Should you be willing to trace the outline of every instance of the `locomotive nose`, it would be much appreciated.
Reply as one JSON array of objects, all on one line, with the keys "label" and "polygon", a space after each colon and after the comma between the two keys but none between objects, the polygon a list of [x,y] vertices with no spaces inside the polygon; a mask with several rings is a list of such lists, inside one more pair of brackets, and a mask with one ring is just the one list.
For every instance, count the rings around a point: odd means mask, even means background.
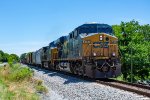
[{"label": "locomotive nose", "polygon": [[108,72],[110,68],[109,66],[103,66],[102,69],[103,72]]}]

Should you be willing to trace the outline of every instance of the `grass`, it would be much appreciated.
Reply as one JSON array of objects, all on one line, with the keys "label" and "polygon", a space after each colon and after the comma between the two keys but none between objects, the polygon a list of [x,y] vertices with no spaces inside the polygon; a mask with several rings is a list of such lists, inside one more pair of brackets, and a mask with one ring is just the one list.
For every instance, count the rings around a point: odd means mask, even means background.
[{"label": "grass", "polygon": [[125,81],[123,79],[123,75],[121,73],[121,75],[115,78],[115,79],[121,81]]},{"label": "grass", "polygon": [[4,84],[3,82],[0,78],[0,98],[7,100],[9,100],[14,96],[13,92],[9,91],[8,90],[6,84],[5,86],[5,82]]},{"label": "grass", "polygon": [[35,86],[37,91],[41,93],[41,92],[46,93],[48,92],[47,88],[42,85],[43,81],[41,80],[37,80],[36,82],[36,86]]},{"label": "grass", "polygon": [[35,79],[31,76],[33,76],[33,71],[31,70],[27,67],[21,67],[21,65],[19,64],[15,64],[11,66],[8,65],[4,67],[5,66],[1,67],[0,68],[0,100],[39,100],[39,96],[38,96],[37,92],[45,92],[46,94],[47,90],[42,84],[42,81],[40,80]]},{"label": "grass", "polygon": [[[125,79],[124,81],[123,76],[123,74],[121,74],[121,75],[115,78],[111,78],[114,79],[121,81],[130,82],[131,82],[131,78],[129,76],[126,81]],[[133,82],[137,82],[137,80],[143,80],[137,76],[134,76],[133,78]],[[150,73],[147,79],[146,77],[145,80],[149,80],[150,78]]]}]

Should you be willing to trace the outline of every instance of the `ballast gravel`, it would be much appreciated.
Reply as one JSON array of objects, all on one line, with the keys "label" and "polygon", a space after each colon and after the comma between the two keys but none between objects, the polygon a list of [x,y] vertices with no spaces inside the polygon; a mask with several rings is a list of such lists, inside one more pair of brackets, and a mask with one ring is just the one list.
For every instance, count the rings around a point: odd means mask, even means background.
[{"label": "ballast gravel", "polygon": [[150,98],[145,97],[141,95],[140,95],[130,92],[118,89],[108,86],[103,85],[93,82],[91,82],[83,80],[73,77],[62,74],[55,72],[43,69],[42,69],[35,67],[31,67],[34,71],[34,77],[39,79],[42,80],[43,80],[44,84],[47,88],[48,89],[48,93],[46,94],[40,94],[41,98],[41,100],[150,100]]}]

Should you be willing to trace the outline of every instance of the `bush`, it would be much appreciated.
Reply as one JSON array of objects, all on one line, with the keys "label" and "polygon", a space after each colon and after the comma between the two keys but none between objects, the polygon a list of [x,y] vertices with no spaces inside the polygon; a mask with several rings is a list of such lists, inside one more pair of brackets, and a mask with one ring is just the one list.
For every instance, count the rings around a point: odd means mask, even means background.
[{"label": "bush", "polygon": [[37,85],[36,88],[37,91],[40,92],[45,92],[46,93],[48,91],[47,88],[41,85]]},{"label": "bush", "polygon": [[38,81],[37,83],[33,83],[26,79],[30,79],[32,80],[33,71],[31,70],[27,67],[21,67],[21,65],[19,64],[12,64],[11,66],[9,65],[4,66],[0,67],[0,100],[39,100],[39,97],[36,92],[36,86],[40,86],[38,87],[37,88],[40,91],[46,91],[46,89],[44,89],[44,86],[40,87],[42,83],[42,81]]},{"label": "bush", "polygon": [[43,81],[41,80],[37,80],[37,85],[42,85]]},{"label": "bush", "polygon": [[[17,71],[16,69],[12,74],[11,72],[10,79],[10,80],[14,81],[18,81],[23,80],[26,78],[30,78],[32,75],[32,71],[28,68],[24,67],[20,68],[18,67]],[[17,68],[15,67],[14,67],[15,69]]]},{"label": "bush", "polygon": [[35,87],[37,92],[42,92],[40,93],[44,92],[47,93],[48,89],[47,91],[47,88],[42,85],[43,81],[41,80],[37,80],[35,81],[36,85]]},{"label": "bush", "polygon": [[0,68],[0,76],[1,76],[5,79],[12,81],[18,81],[30,78],[33,74],[33,70],[32,72],[29,68],[25,67],[21,67],[20,64],[13,64],[15,65],[10,65],[12,66],[8,65]]}]

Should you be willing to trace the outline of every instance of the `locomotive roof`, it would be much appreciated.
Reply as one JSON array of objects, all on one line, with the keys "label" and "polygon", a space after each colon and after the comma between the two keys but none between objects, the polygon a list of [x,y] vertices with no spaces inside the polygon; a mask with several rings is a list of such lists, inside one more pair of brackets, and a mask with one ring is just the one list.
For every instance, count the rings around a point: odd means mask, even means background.
[{"label": "locomotive roof", "polygon": [[46,47],[42,47],[42,49],[46,49],[50,46],[44,46]]},{"label": "locomotive roof", "polygon": [[63,43],[67,38],[67,36],[62,36],[56,40],[49,43],[49,46],[52,47],[56,47],[56,44],[61,43]]},{"label": "locomotive roof", "polygon": [[105,33],[112,34],[113,32],[112,27],[111,26],[107,24],[93,23],[88,23],[84,24],[76,28],[75,30],[77,30],[79,34],[84,33]]},{"label": "locomotive roof", "polygon": [[76,28],[90,27],[95,26],[104,28],[105,27],[112,27],[110,25],[106,24],[94,23],[88,23],[84,24]]},{"label": "locomotive roof", "polygon": [[[80,26],[79,26],[76,28],[74,29],[78,31],[78,34],[91,33],[91,36],[93,32],[93,34],[96,33],[106,33],[110,35],[112,35],[113,31],[111,26],[107,24],[103,24],[97,23],[93,22],[95,23],[86,23]],[[56,40],[49,43],[49,47],[55,47],[57,43],[59,43],[65,41],[67,39],[68,35],[66,36],[62,36]],[[73,32],[69,33],[70,34]]]}]

